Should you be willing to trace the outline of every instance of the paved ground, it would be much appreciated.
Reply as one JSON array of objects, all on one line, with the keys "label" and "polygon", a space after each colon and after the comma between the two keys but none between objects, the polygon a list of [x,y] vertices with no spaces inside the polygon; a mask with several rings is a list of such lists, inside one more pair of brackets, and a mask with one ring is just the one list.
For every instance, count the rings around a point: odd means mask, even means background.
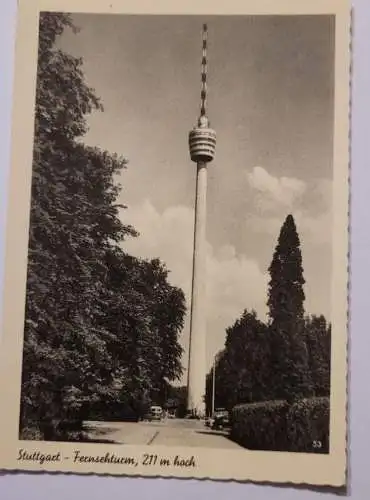
[{"label": "paved ground", "polygon": [[180,419],[168,419],[161,422],[141,422],[137,423],[125,422],[86,422],[84,426],[88,429],[90,439],[95,441],[122,444],[149,445],[153,444],[157,445],[176,446],[234,449],[240,448],[240,446],[228,439],[227,434],[220,431],[213,431],[205,427],[202,421]]}]

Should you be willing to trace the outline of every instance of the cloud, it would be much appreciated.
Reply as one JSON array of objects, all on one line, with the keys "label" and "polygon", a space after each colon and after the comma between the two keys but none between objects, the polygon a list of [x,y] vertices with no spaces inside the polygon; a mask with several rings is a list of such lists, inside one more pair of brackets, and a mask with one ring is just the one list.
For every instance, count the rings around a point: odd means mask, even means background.
[{"label": "cloud", "polygon": [[[245,308],[254,308],[260,316],[264,317],[266,310],[266,297],[267,277],[261,271],[256,261],[244,255],[238,255],[234,247],[230,245],[225,245],[215,251],[211,245],[207,244],[207,365],[210,365],[213,354],[223,347],[225,338],[225,329],[229,326],[238,318]],[[139,238],[131,239],[124,243],[125,250],[134,255],[144,258],[151,258],[158,257],[165,262],[170,272],[169,279],[171,283],[182,288],[186,295],[188,306],[190,305],[192,269],[192,258],[194,210],[185,206],[172,206],[160,213],[148,199],[144,203],[128,208],[124,213],[126,218],[140,233]],[[189,311],[182,339],[182,343],[187,352],[189,328]],[[184,360],[188,356],[185,351]]]},{"label": "cloud", "polygon": [[[331,257],[331,192],[332,186],[331,182],[321,179],[306,184],[302,180],[285,177],[274,177],[261,167],[255,167],[247,177],[252,191],[250,211],[244,215],[246,229],[251,238],[261,242],[273,251],[282,224],[287,214],[292,213],[295,219],[301,241],[307,281],[306,290],[308,311],[330,313],[323,305],[327,302],[325,298],[331,292],[328,288]],[[266,304],[268,279],[266,262],[259,262],[259,253],[252,258],[229,244],[216,248],[207,243],[207,366],[210,366],[213,355],[224,346],[225,330],[239,317],[245,308],[255,309],[261,319],[265,319],[267,310]],[[181,342],[185,350],[184,359],[186,365],[188,349],[192,268],[194,210],[187,206],[171,206],[162,211],[158,210],[149,199],[131,206],[121,215],[140,232],[140,236],[126,241],[123,246],[127,252],[142,258],[160,258],[170,271],[169,278],[170,282],[184,291],[188,307],[188,312]],[[256,207],[255,194],[261,204]],[[262,206],[265,211],[257,210]]]},{"label": "cloud", "polygon": [[[302,244],[314,247],[332,243],[332,217],[330,212],[325,212],[315,216],[306,211],[301,210],[291,211],[295,220]],[[246,226],[248,230],[252,230],[256,233],[267,233],[277,238],[281,227],[287,214],[286,212],[284,215],[267,217],[259,215],[249,215],[246,221]]]},{"label": "cloud", "polygon": [[248,258],[244,255],[236,255],[234,247],[223,247],[215,254],[209,246],[207,266],[208,280],[208,308],[207,312],[208,320],[208,336],[215,335],[217,339],[221,333],[239,317],[245,308],[254,308],[263,320],[266,312],[267,275],[262,273],[256,260]]},{"label": "cloud", "polygon": [[251,172],[246,172],[247,181],[249,185],[254,191],[254,192],[258,206],[261,210],[274,210],[277,204],[284,207],[291,207],[304,193],[306,189],[306,184],[302,181],[296,178],[290,177],[276,177],[267,172],[267,170],[259,166],[255,166]]},{"label": "cloud", "polygon": [[[266,247],[271,247],[271,253],[276,245],[281,226],[289,213],[294,216],[300,240],[306,281],[305,290],[306,298],[305,307],[308,312],[318,314],[325,314],[328,320],[331,316],[330,297],[331,290],[332,238],[333,225],[332,216],[332,191],[333,185],[331,180],[318,178],[305,183],[298,179],[276,178],[272,176],[264,169],[259,170],[253,169],[254,175],[250,174],[249,183],[251,190],[249,213],[245,217],[245,230],[258,241],[264,239]],[[285,203],[280,200],[284,189],[286,197]],[[261,211],[261,205],[265,210]],[[267,206],[270,210],[266,211]],[[266,182],[262,182],[264,178]]]},{"label": "cloud", "polygon": [[193,223],[193,210],[184,206],[173,206],[168,208],[162,213],[156,210],[150,201],[146,200],[142,204],[130,207],[124,212],[125,216],[140,234],[137,238],[127,240],[124,244],[124,248],[130,253],[139,257],[149,259],[158,257],[165,263],[170,272],[170,280],[173,284],[182,288],[189,298],[191,287],[191,274],[189,277],[189,271],[192,267]]},{"label": "cloud", "polygon": [[[294,216],[302,241],[310,246],[330,244],[332,237],[331,231],[332,225],[332,182],[326,179],[317,179],[308,185],[299,179],[284,177],[274,177],[261,167],[255,167],[252,172],[248,174],[248,183],[254,190],[253,194],[254,210],[248,216],[246,220],[246,227],[257,233],[265,233],[277,236],[285,217],[290,213]],[[271,214],[257,209],[262,207],[273,209]]]}]

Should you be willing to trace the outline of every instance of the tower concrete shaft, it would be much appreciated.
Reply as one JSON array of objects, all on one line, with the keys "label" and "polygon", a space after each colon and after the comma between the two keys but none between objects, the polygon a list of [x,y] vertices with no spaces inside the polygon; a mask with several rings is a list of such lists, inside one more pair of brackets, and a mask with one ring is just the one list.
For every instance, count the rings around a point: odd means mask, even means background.
[{"label": "tower concrete shaft", "polygon": [[189,134],[190,159],[197,164],[194,233],[192,289],[188,376],[188,399],[187,403],[188,411],[197,416],[203,416],[205,412],[206,366],[206,323],[207,319],[206,312],[207,307],[206,298],[206,282],[207,278],[206,265],[206,212],[207,206],[206,202],[207,186],[207,166],[214,158],[216,142],[216,132],[209,127],[209,121],[206,113],[207,81],[207,26],[203,25],[203,31],[201,87],[201,101],[200,114],[197,124]]},{"label": "tower concrete shaft", "polygon": [[199,162],[197,166],[194,235],[193,268],[190,334],[188,379],[188,410],[196,415],[202,416],[205,411],[205,405],[204,400],[206,384],[206,281],[206,212],[207,174],[207,162]]}]

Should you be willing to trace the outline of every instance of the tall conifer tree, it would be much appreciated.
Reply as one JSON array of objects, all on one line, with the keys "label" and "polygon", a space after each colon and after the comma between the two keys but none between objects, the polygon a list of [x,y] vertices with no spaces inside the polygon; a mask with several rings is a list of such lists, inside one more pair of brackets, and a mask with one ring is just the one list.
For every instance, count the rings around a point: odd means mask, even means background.
[{"label": "tall conifer tree", "polygon": [[312,395],[311,383],[308,370],[308,357],[304,334],[304,302],[305,296],[303,287],[305,282],[303,275],[302,258],[299,238],[293,216],[288,215],[281,229],[277,244],[269,270],[270,275],[268,303],[270,320],[271,350],[271,374],[272,394],[275,399],[294,400]]}]

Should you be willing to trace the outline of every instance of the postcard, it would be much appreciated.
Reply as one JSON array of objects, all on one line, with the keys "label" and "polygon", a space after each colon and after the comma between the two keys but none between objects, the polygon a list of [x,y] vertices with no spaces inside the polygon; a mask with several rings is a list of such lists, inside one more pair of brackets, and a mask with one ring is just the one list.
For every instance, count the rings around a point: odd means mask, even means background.
[{"label": "postcard", "polygon": [[2,400],[0,470],[34,471],[151,477],[168,477],[339,486],[346,484],[347,455],[347,369],[350,38],[350,6],[347,0],[232,0],[215,3],[210,0],[180,2],[137,0],[19,0],[16,42],[13,121],[0,363],[0,396]]}]

